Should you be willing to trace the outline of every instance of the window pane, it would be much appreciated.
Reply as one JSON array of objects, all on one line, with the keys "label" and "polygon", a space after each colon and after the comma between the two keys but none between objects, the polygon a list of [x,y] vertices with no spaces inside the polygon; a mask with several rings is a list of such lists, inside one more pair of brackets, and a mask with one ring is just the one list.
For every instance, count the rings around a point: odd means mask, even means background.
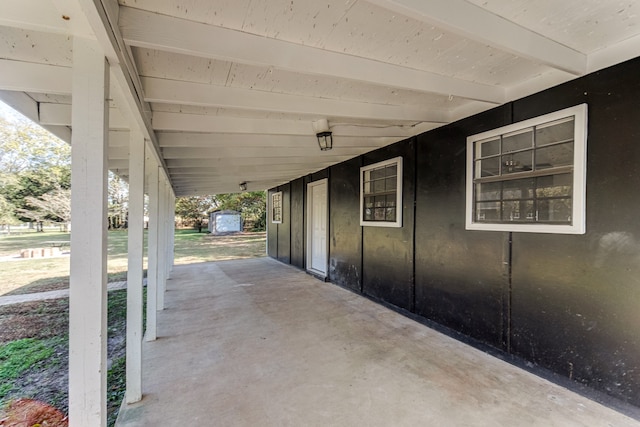
[{"label": "window pane", "polygon": [[549,146],[543,148],[539,148],[536,152],[536,170],[545,169],[553,167],[572,165],[573,163],[573,142]]},{"label": "window pane", "polygon": [[378,207],[374,208],[374,220],[377,221],[384,221],[385,217],[385,208],[383,207]]},{"label": "window pane", "polygon": [[374,180],[384,178],[385,176],[385,168],[378,168],[370,171],[370,180]]},{"label": "window pane", "polygon": [[373,210],[370,208],[365,208],[364,211],[364,218],[362,218],[366,221],[370,221],[374,219],[373,218],[372,214]]},{"label": "window pane", "polygon": [[503,167],[502,172],[503,175],[507,174],[520,172],[527,171],[531,171],[533,163],[533,150],[527,150],[527,151],[506,155],[502,157],[502,163]]},{"label": "window pane", "polygon": [[396,208],[394,207],[390,207],[386,208],[386,221],[389,221],[394,222],[396,219]]},{"label": "window pane", "polygon": [[534,192],[534,179],[521,179],[519,180],[505,181],[503,189],[503,199],[507,200],[512,199],[532,199]]},{"label": "window pane", "polygon": [[374,197],[369,196],[364,198],[364,206],[367,208],[372,208],[374,204]]},{"label": "window pane", "polygon": [[573,174],[570,173],[564,174],[541,177],[537,177],[536,187],[536,194],[537,198],[566,197],[570,197],[572,194],[572,186]]},{"label": "window pane", "polygon": [[570,198],[565,199],[544,199],[538,201],[538,220],[540,221],[557,222],[571,224],[571,207],[572,203]]},{"label": "window pane", "polygon": [[561,141],[571,140],[573,139],[574,125],[574,117],[544,124],[537,127],[536,132],[536,146],[538,147]]},{"label": "window pane", "polygon": [[373,192],[376,193],[384,192],[385,190],[385,181],[386,180],[383,179],[379,180],[373,181]]},{"label": "window pane", "polygon": [[386,167],[386,171],[385,175],[386,177],[390,177],[393,176],[393,177],[397,176],[397,165],[393,164]]},{"label": "window pane", "polygon": [[518,221],[519,222],[532,222],[535,220],[534,209],[534,204],[533,200],[528,200],[526,201],[509,201],[503,202],[502,207],[503,221],[508,222]]},{"label": "window pane", "polygon": [[384,196],[376,196],[374,199],[374,206],[377,207],[385,207],[386,203],[386,197]]},{"label": "window pane", "polygon": [[386,198],[386,206],[388,207],[392,207],[396,206],[396,196],[395,194],[393,195],[387,195]]},{"label": "window pane", "polygon": [[528,129],[525,131],[512,134],[508,134],[503,136],[502,147],[502,153],[506,153],[529,148],[533,147],[533,129]]},{"label": "window pane", "polygon": [[497,200],[501,200],[501,196],[502,182],[497,182],[495,183],[482,183],[476,184],[476,190],[475,199],[478,201]]},{"label": "window pane", "polygon": [[396,181],[397,183],[396,177],[392,177],[390,178],[386,178],[385,182],[386,182],[385,186],[385,190],[388,191],[395,191],[396,187]]},{"label": "window pane", "polygon": [[476,158],[485,157],[500,154],[500,138],[498,137],[489,140],[481,141],[476,143],[477,150]]},{"label": "window pane", "polygon": [[501,217],[500,212],[501,211],[500,207],[501,203],[499,202],[480,202],[476,204],[476,220],[480,222],[486,221],[489,222],[493,222],[500,221]]},{"label": "window pane", "polygon": [[479,167],[480,175],[481,177],[494,176],[498,176],[500,173],[500,157],[494,157],[476,162],[476,166]]}]

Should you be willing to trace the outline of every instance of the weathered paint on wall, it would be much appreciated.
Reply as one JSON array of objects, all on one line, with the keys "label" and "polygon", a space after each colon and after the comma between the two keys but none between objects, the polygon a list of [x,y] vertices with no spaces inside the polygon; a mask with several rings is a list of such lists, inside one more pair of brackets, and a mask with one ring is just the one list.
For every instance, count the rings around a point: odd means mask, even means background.
[{"label": "weathered paint on wall", "polygon": [[303,177],[291,182],[291,264],[301,269],[305,268],[305,216],[304,201],[305,192],[304,190],[306,185]]},{"label": "weathered paint on wall", "polygon": [[359,169],[362,163],[361,157],[350,160],[332,167],[329,191],[330,219],[330,240],[329,277],[330,281],[344,287],[360,292],[362,288],[362,228],[359,224],[359,199],[358,195],[359,181]]},{"label": "weathered paint on wall", "polygon": [[278,225],[278,238],[277,259],[284,263],[290,263],[291,257],[291,184],[286,184],[278,187],[278,190],[282,192],[282,223]]},{"label": "weathered paint on wall", "polygon": [[[490,346],[537,369],[548,370],[626,402],[640,406],[640,278],[640,110],[640,58],[573,81],[365,155],[313,175],[312,180],[329,177],[331,242],[329,280],[470,337],[479,345]],[[589,104],[586,235],[567,235],[464,230],[466,136],[583,103]],[[402,155],[404,164],[403,192],[404,220],[402,229],[363,227],[359,226],[359,167]],[[292,241],[298,230],[268,232],[269,239]],[[279,250],[269,241],[269,255],[281,258]]]},{"label": "weathered paint on wall", "polygon": [[278,228],[279,224],[272,222],[272,195],[279,190],[276,189],[268,190],[267,199],[267,255],[274,258],[278,259]]},{"label": "weathered paint on wall", "polygon": [[509,233],[465,231],[465,204],[466,136],[508,124],[511,119],[510,106],[507,105],[443,128],[421,135],[418,139],[416,217],[416,313],[449,328],[497,348],[506,350],[506,334],[508,303],[508,253],[505,249]]},{"label": "weathered paint on wall", "polygon": [[[403,226],[399,228],[377,227],[363,226],[363,243],[362,247],[363,267],[363,293],[368,296],[405,309],[412,309],[414,296],[413,271],[413,232],[414,214],[413,203],[415,195],[415,139],[407,141],[379,149],[363,156],[363,166],[400,156],[403,156]],[[353,196],[359,199],[359,192]]]}]

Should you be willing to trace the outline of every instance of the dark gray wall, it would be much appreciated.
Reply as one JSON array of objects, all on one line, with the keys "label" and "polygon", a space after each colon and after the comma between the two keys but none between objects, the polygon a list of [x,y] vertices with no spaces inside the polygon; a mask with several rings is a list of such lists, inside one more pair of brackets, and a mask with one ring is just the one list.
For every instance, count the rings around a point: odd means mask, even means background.
[{"label": "dark gray wall", "polygon": [[640,340],[638,336],[640,321],[640,110],[637,103],[640,98],[640,61],[636,60],[600,72],[513,103],[514,120],[522,120],[567,106],[587,102],[589,109],[588,119],[587,176],[587,234],[574,236],[515,233],[513,238],[512,347],[513,353],[536,364],[640,406]]},{"label": "dark gray wall", "polygon": [[[362,156],[307,177],[304,182],[329,177],[330,207],[330,281],[438,324],[469,338],[478,345],[491,347],[542,372],[548,370],[633,405],[640,406],[640,197],[640,60],[636,59],[573,81]],[[587,232],[583,235],[465,231],[464,226],[465,204],[466,136],[583,103],[588,103],[587,192]],[[359,227],[359,167],[398,156],[403,156],[403,228]],[[290,225],[283,224],[268,233],[270,255],[287,262],[285,253],[296,253],[304,221],[289,219]],[[287,190],[295,200],[300,190],[296,180]],[[300,202],[291,202],[295,217],[299,217]]]},{"label": "dark gray wall", "polygon": [[416,216],[416,313],[435,322],[500,349],[506,350],[505,328],[507,324],[508,302],[508,233],[465,231],[465,196],[466,136],[503,126],[511,122],[511,107],[507,105],[422,135],[418,138]]},{"label": "dark gray wall", "polygon": [[360,292],[362,288],[362,228],[359,224],[359,170],[362,162],[360,157],[333,166],[330,173],[332,178],[329,184],[330,226],[330,238],[329,277],[330,281],[344,287]]},{"label": "dark gray wall", "polygon": [[304,207],[305,199],[305,188],[306,186],[303,177],[291,182],[291,264],[301,269],[305,268],[305,218],[305,211]]},{"label": "dark gray wall", "polygon": [[291,257],[291,184],[286,184],[278,187],[278,190],[282,192],[282,223],[278,225],[278,238],[277,259],[284,263],[290,263]]},{"label": "dark gray wall", "polygon": [[273,193],[277,192],[277,189],[273,189],[268,191],[267,210],[268,208],[267,217],[267,252],[268,256],[278,259],[278,228],[279,224],[272,223],[272,206],[271,202]]},{"label": "dark gray wall", "polygon": [[[362,227],[363,237],[362,252],[363,276],[362,292],[368,296],[399,307],[412,310],[414,297],[413,270],[413,238],[414,216],[413,202],[415,197],[415,139],[382,148],[364,155],[362,161],[364,166],[400,156],[403,157],[403,222],[402,228],[376,227]],[[355,185],[359,187],[359,174]],[[353,197],[359,200],[359,193]]]}]

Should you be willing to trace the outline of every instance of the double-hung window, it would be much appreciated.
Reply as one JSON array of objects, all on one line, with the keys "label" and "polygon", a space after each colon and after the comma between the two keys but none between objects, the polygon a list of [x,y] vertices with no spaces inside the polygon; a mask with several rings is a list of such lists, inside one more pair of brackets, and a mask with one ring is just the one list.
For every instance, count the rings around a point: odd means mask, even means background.
[{"label": "double-hung window", "polygon": [[271,200],[272,219],[272,223],[282,223],[282,192],[276,192],[272,193]]},{"label": "double-hung window", "polygon": [[587,116],[587,105],[583,104],[473,136],[467,137],[467,188],[466,229],[483,230],[583,234],[585,230],[585,211]]},{"label": "double-hung window", "polygon": [[360,170],[360,225],[367,226],[402,227],[402,157],[397,157],[392,159],[363,167]]}]

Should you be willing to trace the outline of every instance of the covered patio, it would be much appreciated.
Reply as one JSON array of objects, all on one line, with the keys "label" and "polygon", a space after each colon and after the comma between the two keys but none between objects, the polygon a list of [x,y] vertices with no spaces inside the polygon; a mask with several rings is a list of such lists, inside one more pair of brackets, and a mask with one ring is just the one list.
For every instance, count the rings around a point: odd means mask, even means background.
[{"label": "covered patio", "polygon": [[[175,197],[275,189],[279,208],[271,211],[269,254],[305,269],[308,232],[303,214],[308,183],[329,180],[330,169],[355,178],[332,181],[334,192],[315,189],[318,199],[343,198],[348,210],[319,209],[320,217],[347,218],[345,228],[334,227],[319,246],[397,254],[419,264],[414,253],[398,251],[402,243],[428,241],[432,234],[418,235],[410,221],[395,230],[396,244],[386,239],[387,229],[381,228],[368,241],[359,222],[347,216],[357,212],[360,190],[352,184],[363,165],[385,160],[379,154],[399,143],[413,148],[403,156],[409,166],[419,157],[434,160],[420,181],[405,170],[407,189],[464,171],[463,151],[435,136],[428,153],[420,157],[414,143],[422,135],[472,118],[482,125],[460,138],[485,130],[489,123],[515,121],[513,102],[633,62],[640,50],[640,3],[600,0],[530,2],[526,0],[214,0],[3,0],[0,13],[0,99],[72,145],[72,215],[70,299],[70,426],[75,427],[106,425],[106,205],[109,169],[130,183],[127,352],[127,397],[120,425],[183,425],[185,420],[220,420],[219,425],[277,424],[414,424],[432,419],[440,424],[475,424],[482,417],[507,424],[516,416],[531,425],[568,425],[610,420],[619,425],[632,424],[631,420],[454,341],[359,297],[268,260],[172,268]],[[616,172],[622,159],[634,164],[635,130],[617,126],[625,106],[618,99],[633,95],[636,84],[610,92],[610,82],[598,83],[593,91],[571,89],[558,104],[589,103],[601,111],[596,117],[624,135],[600,134],[599,144],[621,143],[610,168],[595,167],[589,171]],[[611,231],[633,243],[622,250],[635,255],[636,194],[613,201],[604,196],[598,204],[629,207],[631,221],[588,225],[593,239]],[[631,361],[606,380],[626,402],[637,402],[636,344],[621,351]],[[495,336],[496,347],[510,350],[510,309],[488,309],[498,327],[467,319]],[[346,285],[362,286],[364,256],[354,261],[334,255],[319,258],[323,268],[341,266]],[[514,242],[510,233],[482,235],[500,252],[496,277],[509,280],[507,243]],[[432,192],[421,189],[427,206],[455,204],[448,216],[463,220],[464,189],[441,189],[452,201],[431,201]],[[372,264],[393,273],[394,266],[415,283],[415,267],[403,268],[388,255],[384,265],[373,258]],[[143,257],[148,259],[147,317],[143,336]],[[637,276],[626,280],[622,302],[633,301]],[[636,172],[626,173],[618,188],[632,188]],[[490,294],[488,300],[509,303],[509,283],[504,294]],[[620,329],[638,324],[630,307]],[[142,239],[145,208],[149,218],[149,244]],[[519,113],[527,117],[548,112],[537,106]],[[405,213],[416,211],[415,198],[406,197]],[[287,190],[296,179],[300,188],[294,201]],[[331,132],[333,149],[317,144]],[[396,288],[395,280],[374,280],[375,284]],[[614,117],[604,119],[611,105],[618,105]],[[527,308],[536,297],[525,295],[521,304]],[[452,247],[453,238],[447,234],[441,248]],[[453,152],[443,156],[436,151],[444,145]],[[590,374],[585,380],[600,385],[600,378]],[[355,229],[360,234],[352,240],[343,238]],[[485,253],[490,245],[481,242],[477,253]],[[573,361],[562,368],[572,377]],[[474,268],[473,287],[482,281]],[[436,250],[426,260],[440,262]],[[593,183],[610,182],[608,175]],[[454,315],[463,312],[450,303]],[[457,231],[448,224],[440,230]]]},{"label": "covered patio", "polygon": [[168,283],[164,311],[158,315],[158,339],[144,344],[143,401],[132,405],[123,405],[117,423],[118,427],[198,425],[242,426],[355,426],[480,425],[577,426],[594,425],[637,426],[638,422],[591,400],[475,349],[342,288],[320,281],[301,271],[268,258],[176,266]]}]

